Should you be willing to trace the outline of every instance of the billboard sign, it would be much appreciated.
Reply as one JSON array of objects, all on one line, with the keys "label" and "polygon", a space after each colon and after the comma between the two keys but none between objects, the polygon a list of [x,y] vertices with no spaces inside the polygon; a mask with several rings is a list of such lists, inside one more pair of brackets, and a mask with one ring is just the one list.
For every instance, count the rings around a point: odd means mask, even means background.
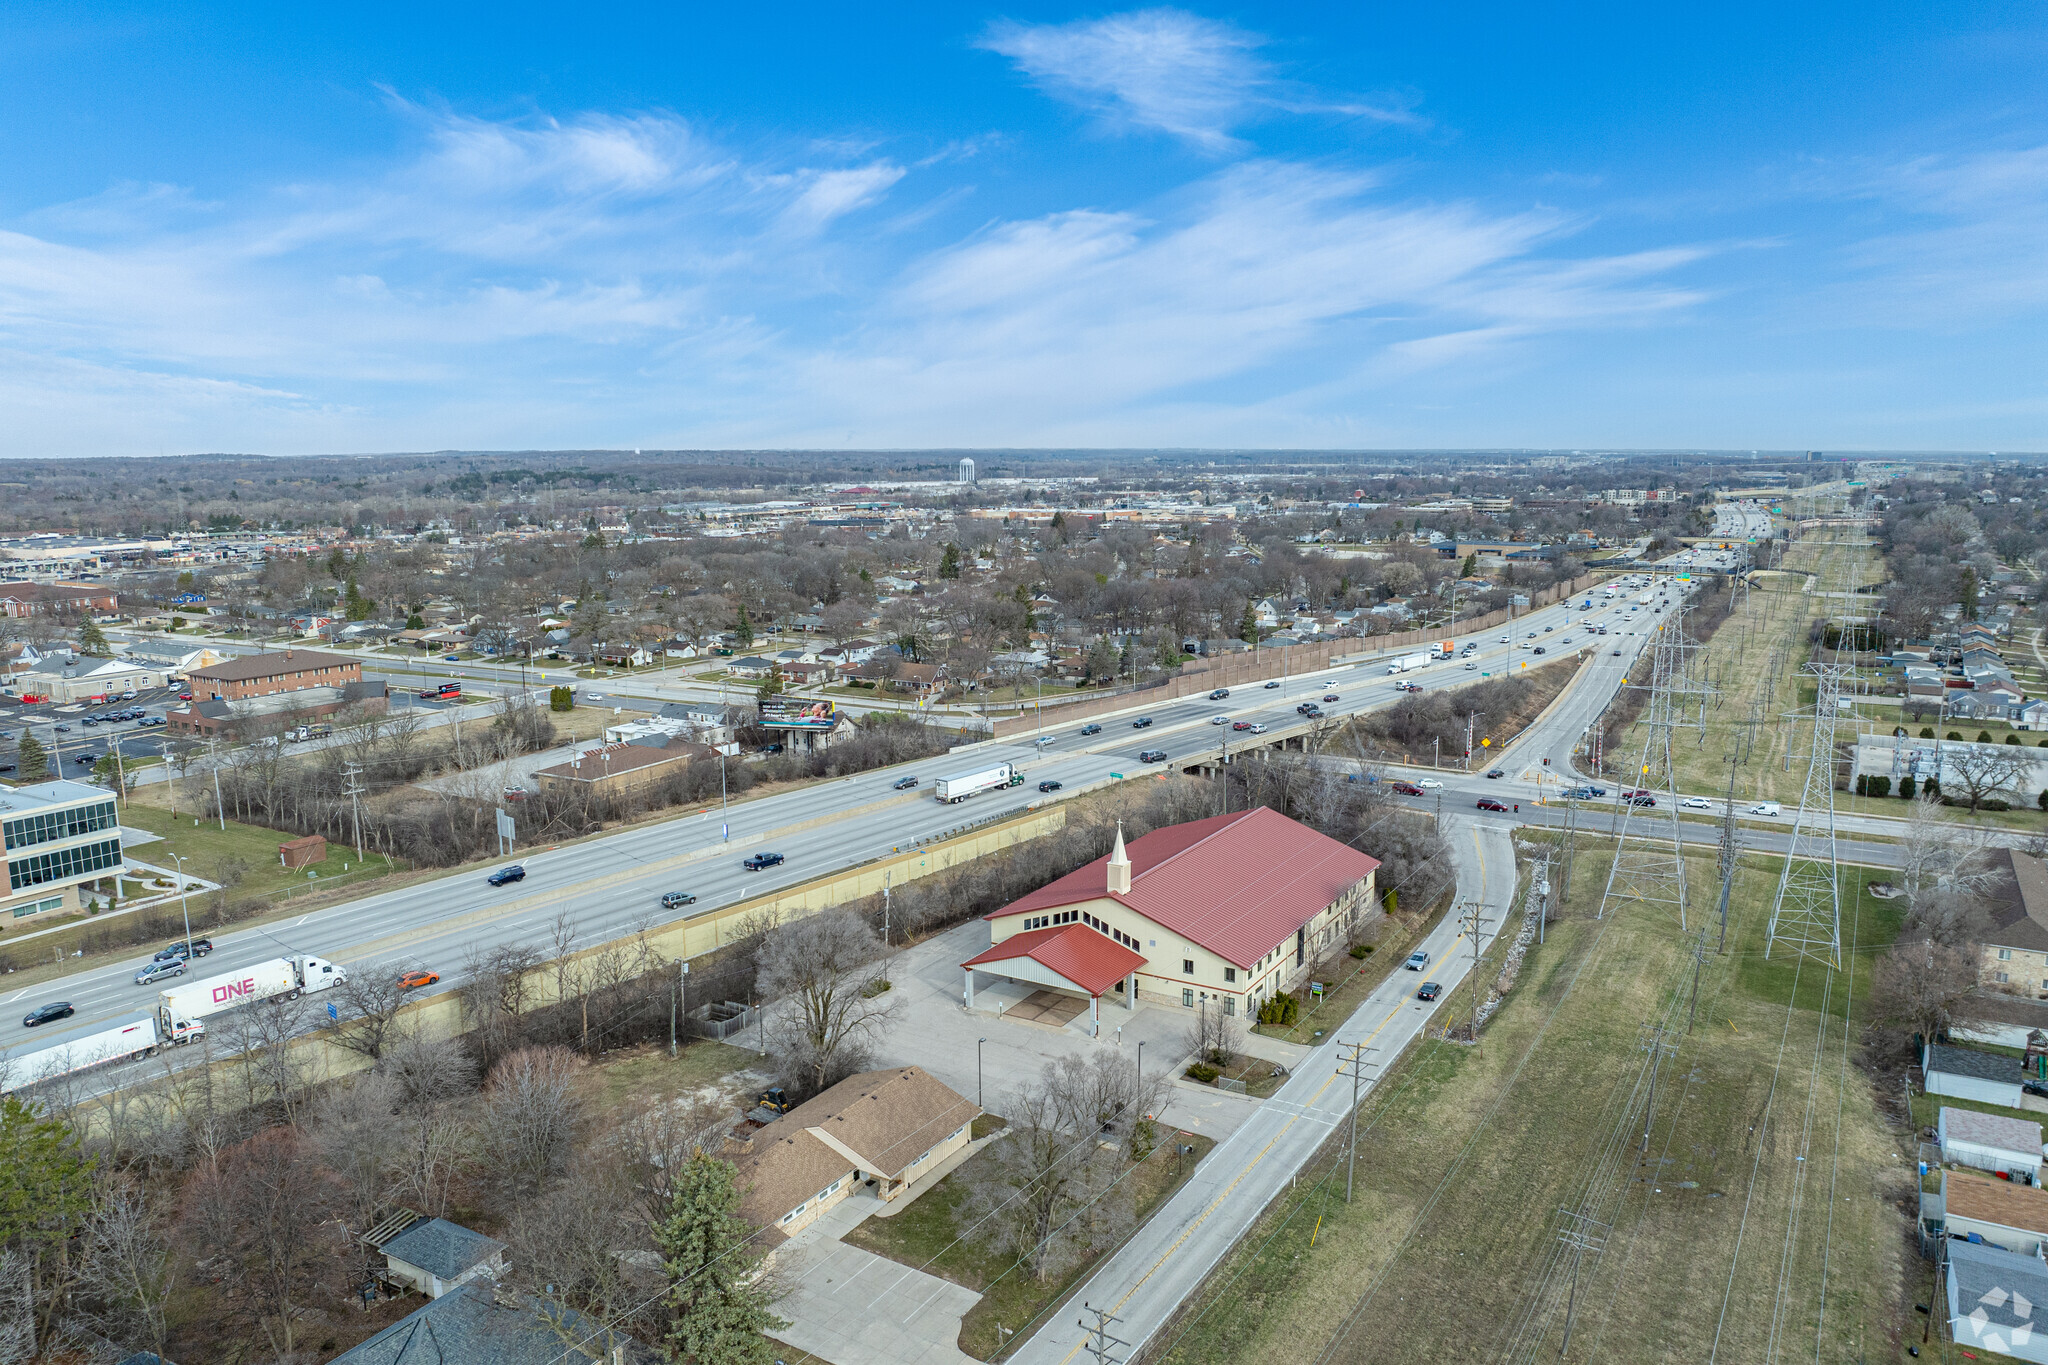
[{"label": "billboard sign", "polygon": [[763,728],[797,730],[830,731],[837,726],[836,704],[830,701],[784,695],[762,697],[759,704],[759,723]]}]

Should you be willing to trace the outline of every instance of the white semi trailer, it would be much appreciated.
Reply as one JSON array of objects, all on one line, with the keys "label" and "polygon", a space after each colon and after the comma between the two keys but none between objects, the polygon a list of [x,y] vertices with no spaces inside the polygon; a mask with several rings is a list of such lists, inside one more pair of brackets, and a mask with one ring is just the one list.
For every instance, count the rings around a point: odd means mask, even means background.
[{"label": "white semi trailer", "polygon": [[[0,1093],[14,1092],[98,1066],[152,1054],[168,1040],[161,1035],[155,1018],[120,1025],[43,1049],[19,1052],[0,1058]],[[183,1043],[205,1031],[203,1023],[195,1022],[174,1040]]]},{"label": "white semi trailer", "polygon": [[1389,674],[1395,674],[1426,666],[1433,660],[1429,653],[1417,653],[1397,658],[1390,662],[1387,670]]},{"label": "white semi trailer", "polygon": [[338,986],[346,980],[346,970],[330,962],[308,955],[296,955],[262,962],[167,990],[160,995],[156,1015],[158,1033],[165,1038],[176,1038],[213,1014],[275,996],[293,997]]},{"label": "white semi trailer", "polygon": [[1024,780],[1011,764],[1003,763],[986,768],[937,779],[934,785],[935,800],[946,803],[956,803],[980,792],[1019,785]]}]

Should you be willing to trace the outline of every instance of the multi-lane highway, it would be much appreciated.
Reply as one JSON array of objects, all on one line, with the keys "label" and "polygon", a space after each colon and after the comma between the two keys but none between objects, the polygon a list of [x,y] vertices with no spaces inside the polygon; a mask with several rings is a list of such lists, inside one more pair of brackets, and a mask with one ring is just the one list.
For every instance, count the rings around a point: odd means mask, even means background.
[{"label": "multi-lane highway", "polygon": [[[1083,736],[1078,721],[1047,729],[1044,746],[1025,740],[971,745],[953,754],[735,805],[723,817],[716,807],[557,849],[521,852],[526,880],[503,888],[490,888],[477,868],[408,889],[373,894],[300,917],[218,935],[215,952],[195,967],[221,972],[288,952],[310,952],[360,971],[388,971],[418,961],[441,971],[443,990],[459,983],[465,953],[513,942],[545,946],[557,915],[568,914],[586,945],[646,922],[673,920],[658,899],[672,889],[697,895],[696,914],[913,846],[968,821],[1009,813],[1098,784],[1197,760],[1260,738],[1231,728],[1238,721],[1277,729],[1300,722],[1294,708],[1311,697],[1332,717],[1392,704],[1395,680],[1434,689],[1474,680],[1542,660],[1595,650],[1600,674],[1619,670],[1648,637],[1648,623],[1668,611],[1677,594],[1653,592],[1653,605],[1598,594],[1539,610],[1503,629],[1453,639],[1474,645],[1474,653],[1390,677],[1385,656],[1373,652],[1278,686],[1241,688],[1225,699],[1187,698],[1102,719],[1100,733]],[[132,981],[150,954],[136,954],[0,997],[0,1047],[16,1054],[147,1015],[157,990]],[[929,796],[933,778],[1006,760],[1018,763],[1026,784],[947,806]],[[78,1014],[60,1024],[24,1029],[26,1009],[52,999],[72,1002]],[[742,857],[763,849],[785,853],[788,861],[762,873],[740,868]],[[921,778],[918,789],[899,793],[893,784],[909,774]],[[1143,750],[1165,751],[1165,766],[1141,762]],[[1587,630],[1604,622],[1611,628],[1604,638]],[[1037,788],[1048,780],[1062,787],[1049,795]]]}]

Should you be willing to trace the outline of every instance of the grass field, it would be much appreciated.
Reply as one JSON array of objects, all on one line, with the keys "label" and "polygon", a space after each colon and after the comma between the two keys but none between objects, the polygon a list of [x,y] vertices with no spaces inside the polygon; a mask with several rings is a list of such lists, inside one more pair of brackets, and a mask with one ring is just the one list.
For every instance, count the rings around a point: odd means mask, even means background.
[{"label": "grass field", "polygon": [[[1868,1079],[1844,1057],[1845,1035],[1859,1029],[1873,952],[1897,932],[1892,908],[1858,893],[1845,898],[1845,931],[1858,937],[1841,973],[1761,955],[1776,866],[1759,859],[1738,874],[1726,955],[1708,937],[1694,1026],[1687,1032],[1693,958],[1664,910],[1631,905],[1595,921],[1606,857],[1583,847],[1565,916],[1527,961],[1517,988],[1474,1046],[1421,1042],[1373,1090],[1361,1115],[1356,1201],[1345,1205],[1340,1139],[1254,1230],[1162,1340],[1161,1358],[1187,1365],[1248,1361],[1370,1362],[1587,1361],[1757,1362],[1773,1356],[1845,1361],[1904,1359],[1896,1334],[1915,1321],[1910,1294],[1924,1289],[1901,1202],[1911,1194],[1911,1150],[1886,1127]],[[1591,1215],[1600,1246],[1580,1261],[1571,1346],[1560,1356],[1573,1261],[1559,1242],[1563,1208]],[[1655,1111],[1650,1110],[1645,1021],[1663,1022],[1675,1052],[1657,1069]],[[1715,874],[1711,857],[1690,860],[1689,879],[1703,905]]]},{"label": "grass field", "polygon": [[[1016,1266],[1015,1260],[962,1233],[954,1213],[969,1193],[976,1155],[892,1218],[869,1217],[842,1240],[981,1292],[981,1300],[963,1319],[959,1342],[962,1351],[985,1361],[1017,1331],[1037,1322],[1094,1269],[1101,1257],[1086,1261],[1065,1277],[1039,1282]],[[1162,1131],[1160,1147],[1126,1179],[1135,1183],[1136,1225],[1141,1225],[1208,1153],[1214,1140],[1199,1135]],[[1180,1145],[1192,1145],[1196,1150],[1184,1159],[1176,1151]]]}]

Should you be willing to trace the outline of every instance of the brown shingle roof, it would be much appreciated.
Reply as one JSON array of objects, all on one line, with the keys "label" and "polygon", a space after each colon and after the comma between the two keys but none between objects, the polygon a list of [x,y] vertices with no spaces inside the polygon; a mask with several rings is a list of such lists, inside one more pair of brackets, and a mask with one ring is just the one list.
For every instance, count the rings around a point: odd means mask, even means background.
[{"label": "brown shingle roof", "polygon": [[1984,938],[1990,945],[2032,951],[2048,951],[2048,867],[2039,858],[2009,849],[1999,849],[1997,855],[2010,871],[2013,883],[1993,893],[1996,900]]},{"label": "brown shingle roof", "polygon": [[245,682],[322,669],[356,665],[358,661],[340,656],[312,651],[294,649],[276,653],[245,655],[191,671],[190,678],[221,682]]},{"label": "brown shingle roof", "polygon": [[[852,1169],[893,1177],[980,1112],[976,1106],[916,1066],[852,1076],[763,1127],[736,1160],[739,1187],[747,1191],[742,1207],[749,1219],[767,1227]],[[835,1143],[862,1158],[857,1165],[835,1148]]]},{"label": "brown shingle roof", "polygon": [[1948,1216],[1966,1218],[2048,1236],[2048,1190],[1958,1171],[1948,1171],[1943,1182],[1944,1206]]}]

